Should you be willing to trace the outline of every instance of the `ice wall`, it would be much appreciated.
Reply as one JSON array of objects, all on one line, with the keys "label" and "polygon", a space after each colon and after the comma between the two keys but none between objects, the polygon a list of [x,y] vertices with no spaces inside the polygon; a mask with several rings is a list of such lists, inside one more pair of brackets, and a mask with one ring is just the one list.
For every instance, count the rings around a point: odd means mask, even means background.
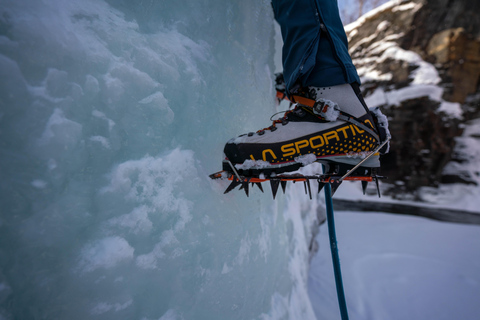
[{"label": "ice wall", "polygon": [[225,1],[17,0],[0,0],[0,319],[314,319],[306,288],[309,243],[316,218],[315,201],[299,203],[302,185],[274,201],[256,189],[248,199],[239,192],[222,195],[227,183],[211,182],[207,175],[220,169],[223,144],[231,137],[267,126],[270,114],[274,112],[273,93],[273,17],[268,0]]}]

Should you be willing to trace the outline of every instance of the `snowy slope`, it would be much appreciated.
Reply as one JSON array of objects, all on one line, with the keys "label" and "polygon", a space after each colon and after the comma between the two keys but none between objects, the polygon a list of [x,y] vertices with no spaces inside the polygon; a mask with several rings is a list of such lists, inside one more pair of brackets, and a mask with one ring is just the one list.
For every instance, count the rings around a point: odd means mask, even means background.
[{"label": "snowy slope", "polygon": [[[480,295],[480,241],[480,226],[473,226],[438,222],[416,217],[396,216],[379,213],[363,213],[338,211],[335,218],[340,256],[348,309],[350,319],[389,320],[458,319],[471,320],[478,319]],[[336,296],[332,264],[329,249],[327,228],[323,225],[317,238],[320,249],[312,261],[309,279],[309,292],[318,319],[340,319]]]}]

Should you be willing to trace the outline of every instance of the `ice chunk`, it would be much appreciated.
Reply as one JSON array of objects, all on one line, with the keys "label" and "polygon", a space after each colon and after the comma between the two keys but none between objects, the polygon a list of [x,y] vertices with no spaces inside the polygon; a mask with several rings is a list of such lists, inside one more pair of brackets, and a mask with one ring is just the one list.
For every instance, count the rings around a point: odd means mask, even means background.
[{"label": "ice chunk", "polygon": [[40,146],[49,145],[53,147],[65,149],[69,149],[74,148],[81,138],[82,130],[82,125],[74,121],[70,120],[65,117],[64,113],[60,108],[56,108],[53,113],[50,117],[41,136],[38,141]]},{"label": "ice chunk", "polygon": [[88,140],[98,142],[106,149],[110,149],[110,144],[107,138],[106,138],[102,136],[93,136]]},{"label": "ice chunk", "polygon": [[46,90],[49,95],[53,97],[63,97],[67,96],[70,92],[70,84],[68,80],[68,75],[66,71],[59,70],[52,68],[48,70],[48,72],[45,81]]},{"label": "ice chunk", "polygon": [[164,96],[164,95],[159,91],[139,101],[139,103],[143,108],[147,108],[153,110],[158,110],[160,113],[161,111],[163,123],[168,124],[172,123],[174,118],[174,113],[170,107],[169,107],[167,99]]},{"label": "ice chunk", "polygon": [[84,86],[84,90],[86,94],[91,95],[93,96],[98,94],[100,91],[100,86],[99,82],[95,77],[91,75],[87,75],[86,78]]},{"label": "ice chunk", "polygon": [[114,121],[106,117],[106,116],[104,113],[97,110],[93,110],[92,113],[93,116],[97,118],[99,118],[105,120],[108,124],[109,132],[112,131],[113,127],[114,127],[115,123]]},{"label": "ice chunk", "polygon": [[134,254],[134,250],[125,239],[117,236],[107,237],[92,243],[84,247],[81,252],[79,265],[81,270],[85,272],[90,272],[100,268],[106,268],[106,269],[114,267],[121,262],[127,261],[133,259]]},{"label": "ice chunk", "polygon": [[43,189],[47,186],[47,182],[43,180],[37,179],[35,181],[34,179],[31,183],[32,186],[38,189]]},{"label": "ice chunk", "polygon": [[153,225],[151,221],[148,217],[149,209],[147,206],[142,206],[134,209],[131,213],[123,215],[111,219],[107,222],[111,226],[118,226],[126,229],[130,231],[135,234],[144,233],[149,233],[151,230]]},{"label": "ice chunk", "polygon": [[174,309],[170,309],[158,320],[180,320],[184,317],[178,318],[177,313]]},{"label": "ice chunk", "polygon": [[116,312],[119,311],[123,310],[127,308],[132,305],[133,301],[134,300],[130,299],[123,303],[119,303],[111,304],[110,303],[102,302],[98,303],[90,312],[94,315],[99,315],[107,312],[112,310]]}]

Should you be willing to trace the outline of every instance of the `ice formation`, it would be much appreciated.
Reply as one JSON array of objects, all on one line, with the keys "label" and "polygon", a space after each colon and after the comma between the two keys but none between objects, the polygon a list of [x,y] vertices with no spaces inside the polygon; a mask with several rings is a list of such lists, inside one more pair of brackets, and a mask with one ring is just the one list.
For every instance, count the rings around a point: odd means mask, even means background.
[{"label": "ice formation", "polygon": [[119,0],[43,1],[23,1],[3,0],[0,9],[0,208],[0,319],[56,318],[61,319],[315,319],[307,292],[308,248],[312,224],[316,217],[314,206],[275,205],[270,195],[252,192],[248,202],[243,196],[221,194],[224,186],[210,180],[207,175],[221,169],[222,149],[228,138],[261,126],[274,110],[273,76],[274,36],[273,15],[269,1],[221,2],[217,1],[129,2]]}]

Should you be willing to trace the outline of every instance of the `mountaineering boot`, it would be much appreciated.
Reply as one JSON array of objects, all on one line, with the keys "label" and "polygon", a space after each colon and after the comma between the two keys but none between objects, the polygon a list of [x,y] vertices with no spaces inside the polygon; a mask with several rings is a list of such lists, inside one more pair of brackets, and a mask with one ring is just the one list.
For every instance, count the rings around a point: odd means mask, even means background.
[{"label": "mountaineering boot", "polygon": [[[371,111],[367,108],[356,85],[345,84],[336,86],[321,88],[313,87],[297,89],[295,93],[290,95],[290,101],[297,104],[293,109],[285,112],[283,118],[274,121],[271,126],[258,131],[242,135],[227,142],[224,149],[225,158],[223,162],[223,169],[232,172],[236,171],[242,175],[249,176],[269,175],[298,170],[301,167],[315,162],[319,162],[330,165],[338,164],[347,169],[356,165],[372,152],[389,136],[387,119],[379,110]],[[362,168],[380,168],[379,151],[362,163]],[[389,146],[384,146],[380,152],[386,153]]]}]

